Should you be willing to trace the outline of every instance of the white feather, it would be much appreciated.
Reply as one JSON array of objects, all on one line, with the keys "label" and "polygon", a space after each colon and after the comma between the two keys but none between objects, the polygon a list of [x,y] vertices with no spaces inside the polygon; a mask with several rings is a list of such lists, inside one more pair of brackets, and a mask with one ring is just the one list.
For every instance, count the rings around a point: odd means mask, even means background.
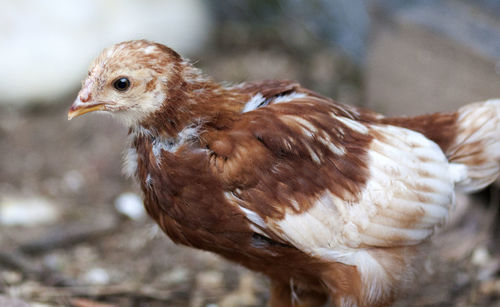
[{"label": "white feather", "polygon": [[127,177],[131,177],[135,176],[137,168],[137,161],[138,157],[137,152],[135,148],[131,147],[132,148],[127,149],[124,155],[123,160],[123,167],[122,171]]},{"label": "white feather", "polygon": [[241,206],[239,206],[240,210],[242,210],[248,220],[262,228],[267,228],[266,224],[260,215],[253,211]]},{"label": "white feather", "polygon": [[199,138],[199,134],[200,124],[194,126],[187,126],[178,134],[176,138],[169,138],[161,136],[158,136],[153,139],[152,150],[158,164],[160,164],[161,156],[163,151],[174,153],[182,146]]},{"label": "white feather", "polygon": [[357,121],[344,117],[335,115],[334,118],[338,120],[347,126],[351,129],[360,133],[364,134],[368,133],[368,128],[364,125],[360,123]]},{"label": "white feather", "polygon": [[307,97],[307,94],[303,93],[300,93],[294,92],[289,94],[276,97],[277,98],[273,99],[273,104],[277,104],[281,103],[290,102],[294,100]]},{"label": "white feather", "polygon": [[259,105],[265,101],[265,99],[261,93],[258,93],[252,97],[245,105],[243,109],[242,113],[244,113],[257,109]]}]

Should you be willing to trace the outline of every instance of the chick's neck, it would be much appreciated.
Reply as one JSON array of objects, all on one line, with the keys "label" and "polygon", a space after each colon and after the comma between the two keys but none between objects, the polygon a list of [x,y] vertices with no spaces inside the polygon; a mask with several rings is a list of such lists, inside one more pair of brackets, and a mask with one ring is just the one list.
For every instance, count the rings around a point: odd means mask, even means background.
[{"label": "chick's neck", "polygon": [[186,127],[200,124],[218,127],[225,126],[239,114],[243,108],[244,104],[248,98],[248,94],[240,93],[231,88],[225,87],[205,76],[197,69],[193,67],[189,64],[181,63],[185,66],[177,76],[171,77],[168,82],[166,87],[167,96],[161,108],[141,123],[140,126],[168,137],[174,137]]}]

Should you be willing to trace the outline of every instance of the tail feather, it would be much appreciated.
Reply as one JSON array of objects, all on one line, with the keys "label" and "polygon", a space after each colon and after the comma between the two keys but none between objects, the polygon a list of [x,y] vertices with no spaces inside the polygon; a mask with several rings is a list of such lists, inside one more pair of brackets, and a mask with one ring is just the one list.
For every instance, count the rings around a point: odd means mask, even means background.
[{"label": "tail feather", "polygon": [[497,178],[500,173],[500,99],[496,99],[467,105],[459,109],[457,113],[455,136],[445,152],[450,162],[456,164],[463,164],[466,168],[466,174],[463,179],[456,183],[457,189],[466,192],[472,192],[481,189],[490,184]]},{"label": "tail feather", "polygon": [[456,189],[465,192],[473,192],[481,189],[493,182],[500,173],[500,99],[493,99],[487,101],[474,103],[461,107],[458,111],[450,113],[437,113],[411,117],[404,117],[382,118],[381,123],[404,127],[421,133],[438,144],[448,158],[452,166],[452,172],[456,173]]}]

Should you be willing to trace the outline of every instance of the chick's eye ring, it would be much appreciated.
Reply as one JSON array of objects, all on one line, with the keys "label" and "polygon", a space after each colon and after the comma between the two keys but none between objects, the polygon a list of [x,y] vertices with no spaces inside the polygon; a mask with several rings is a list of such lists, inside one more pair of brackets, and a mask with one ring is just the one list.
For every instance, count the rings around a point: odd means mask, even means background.
[{"label": "chick's eye ring", "polygon": [[121,77],[119,78],[113,82],[113,87],[117,90],[122,92],[127,90],[130,86],[130,82],[128,78],[125,77]]}]

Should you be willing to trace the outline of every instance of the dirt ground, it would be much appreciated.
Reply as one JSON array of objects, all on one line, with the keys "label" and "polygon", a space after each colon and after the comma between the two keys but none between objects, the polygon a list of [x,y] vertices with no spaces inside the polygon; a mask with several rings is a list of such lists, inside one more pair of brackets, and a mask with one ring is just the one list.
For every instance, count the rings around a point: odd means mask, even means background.
[{"label": "dirt ground", "polygon": [[[81,307],[128,306],[220,306],[264,306],[268,296],[268,281],[263,277],[209,253],[175,245],[147,218],[131,219],[118,212],[114,205],[116,198],[126,192],[141,194],[134,182],[121,175],[121,155],[126,143],[126,129],[106,116],[86,116],[67,122],[66,113],[73,97],[51,106],[20,110],[3,106],[0,111],[0,200],[23,203],[30,199],[42,200],[54,208],[56,217],[49,224],[29,226],[9,226],[0,224],[0,306],[14,306],[14,297],[35,306],[74,306]],[[500,227],[498,215],[499,195],[497,189],[492,189],[471,198],[461,196],[449,226],[436,236],[422,257],[422,269],[417,272],[418,282],[396,306],[500,306]],[[276,77],[304,80],[308,86],[346,102],[360,104],[362,96],[355,69],[338,59],[335,53],[319,50],[314,57],[299,66],[297,58],[272,51],[259,51],[236,53],[230,56],[210,55],[199,64],[220,80],[258,79]],[[263,74],[261,68],[273,65],[275,75]],[[340,77],[331,71],[344,72]]]}]

